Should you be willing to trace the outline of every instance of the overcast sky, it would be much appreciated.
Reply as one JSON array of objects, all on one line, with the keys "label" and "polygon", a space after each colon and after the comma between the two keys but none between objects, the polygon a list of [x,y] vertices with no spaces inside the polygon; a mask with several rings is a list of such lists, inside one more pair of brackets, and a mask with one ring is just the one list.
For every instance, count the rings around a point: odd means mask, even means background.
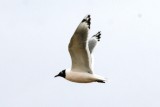
[{"label": "overcast sky", "polygon": [[[160,107],[160,13],[159,0],[0,0],[0,107]],[[91,30],[89,35],[91,36],[99,31],[102,31],[102,38],[94,52],[94,59],[95,61],[94,72],[108,78],[108,82],[104,84],[94,83],[86,84],[82,84],[70,82],[61,78],[53,78],[60,71],[71,66],[71,60],[67,49],[69,41],[77,26],[86,14],[91,14]]]}]

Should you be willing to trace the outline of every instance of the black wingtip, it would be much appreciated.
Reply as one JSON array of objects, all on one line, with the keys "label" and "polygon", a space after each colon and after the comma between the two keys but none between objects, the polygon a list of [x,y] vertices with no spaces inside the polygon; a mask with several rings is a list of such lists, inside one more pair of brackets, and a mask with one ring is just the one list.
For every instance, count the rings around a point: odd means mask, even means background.
[{"label": "black wingtip", "polygon": [[82,22],[86,22],[88,26],[89,30],[90,28],[91,23],[91,19],[90,15],[87,15],[82,21]]},{"label": "black wingtip", "polygon": [[101,35],[101,31],[100,31],[95,35],[92,37],[96,37],[97,41],[100,41]]}]

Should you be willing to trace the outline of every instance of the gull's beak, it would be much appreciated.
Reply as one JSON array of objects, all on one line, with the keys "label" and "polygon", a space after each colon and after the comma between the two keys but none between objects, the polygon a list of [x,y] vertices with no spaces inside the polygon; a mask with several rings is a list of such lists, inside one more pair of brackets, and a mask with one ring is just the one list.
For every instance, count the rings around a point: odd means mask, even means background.
[{"label": "gull's beak", "polygon": [[56,75],[53,77],[58,77],[60,75]]}]

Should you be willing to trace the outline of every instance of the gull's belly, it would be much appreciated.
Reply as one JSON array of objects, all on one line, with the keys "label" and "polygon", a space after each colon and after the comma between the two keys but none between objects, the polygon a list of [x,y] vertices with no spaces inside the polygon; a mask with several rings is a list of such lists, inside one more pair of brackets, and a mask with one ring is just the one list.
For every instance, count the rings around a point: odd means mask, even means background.
[{"label": "gull's belly", "polygon": [[87,83],[94,82],[97,80],[94,76],[94,75],[88,73],[82,72],[68,72],[66,76],[66,79],[73,82],[83,83]]}]

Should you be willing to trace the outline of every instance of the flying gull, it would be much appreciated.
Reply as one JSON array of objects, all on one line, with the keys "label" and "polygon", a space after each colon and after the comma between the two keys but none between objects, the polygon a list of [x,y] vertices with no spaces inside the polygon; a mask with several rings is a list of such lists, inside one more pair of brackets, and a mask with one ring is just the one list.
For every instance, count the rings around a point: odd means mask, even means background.
[{"label": "flying gull", "polygon": [[90,15],[87,15],[81,22],[78,26],[73,35],[70,41],[68,48],[69,52],[71,57],[72,63],[71,69],[67,69],[63,70],[57,75],[54,77],[58,77],[59,76],[64,78],[70,81],[80,83],[87,83],[94,82],[105,83],[105,78],[99,75],[93,73],[93,68],[92,63],[93,65],[92,54],[94,49],[98,41],[100,41],[100,38],[101,32],[99,32],[91,37],[92,38],[88,39],[88,33],[90,28],[91,20]]}]

